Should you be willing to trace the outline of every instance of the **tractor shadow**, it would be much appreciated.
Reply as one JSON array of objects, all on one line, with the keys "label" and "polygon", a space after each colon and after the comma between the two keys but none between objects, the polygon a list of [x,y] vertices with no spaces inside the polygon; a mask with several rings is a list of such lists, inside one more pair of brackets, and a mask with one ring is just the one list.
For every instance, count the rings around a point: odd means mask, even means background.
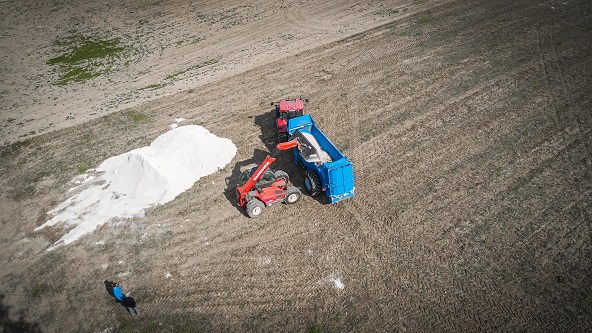
[{"label": "tractor shadow", "polygon": [[252,155],[252,157],[246,160],[240,161],[235,164],[230,176],[225,179],[227,187],[224,193],[227,200],[245,216],[249,217],[239,204],[236,193],[236,188],[239,184],[241,175],[243,171],[248,169],[253,166],[259,165],[266,157],[270,153],[259,149],[255,149]]},{"label": "tractor shadow", "polygon": [[273,110],[270,108],[268,112],[258,115],[254,117],[254,123],[259,127],[260,131],[259,139],[266,147],[270,152],[276,147],[277,141],[277,133],[275,117],[275,109]]}]

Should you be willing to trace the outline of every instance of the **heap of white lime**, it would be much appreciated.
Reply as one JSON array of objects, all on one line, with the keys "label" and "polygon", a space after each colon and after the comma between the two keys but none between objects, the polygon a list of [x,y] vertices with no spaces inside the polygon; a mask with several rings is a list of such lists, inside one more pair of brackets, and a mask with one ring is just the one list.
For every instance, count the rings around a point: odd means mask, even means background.
[{"label": "heap of white lime", "polygon": [[35,230],[64,223],[70,230],[47,250],[52,250],[58,246],[71,243],[105,223],[122,219],[143,216],[146,209],[169,202],[181,193],[192,187],[194,183],[202,177],[214,173],[229,163],[236,153],[236,146],[228,139],[218,137],[202,127],[193,125],[175,128],[154,140],[150,146],[139,148],[106,160],[96,169],[78,178],[79,183],[77,193],[49,212],[52,218]]}]

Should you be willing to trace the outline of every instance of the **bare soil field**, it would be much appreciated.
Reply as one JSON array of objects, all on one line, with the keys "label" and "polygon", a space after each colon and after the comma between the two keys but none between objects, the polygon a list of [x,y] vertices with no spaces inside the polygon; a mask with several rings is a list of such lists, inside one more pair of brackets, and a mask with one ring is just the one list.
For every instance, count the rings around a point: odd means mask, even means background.
[{"label": "bare soil field", "polygon": [[[366,4],[332,1],[231,1],[214,4],[139,0],[130,2],[2,1],[2,90],[0,166],[0,322],[5,332],[587,332],[592,328],[592,112],[592,4],[588,1],[371,1]],[[202,179],[171,202],[148,211],[145,217],[113,222],[74,243],[48,252],[47,248],[67,231],[61,228],[33,230],[48,220],[47,212],[68,197],[71,178],[111,157],[145,145],[166,132],[177,117],[204,127],[220,137],[230,138],[239,150],[230,166]],[[305,195],[297,205],[272,205],[257,219],[249,219],[238,205],[234,191],[242,167],[261,162],[275,143],[275,123],[269,102],[302,94],[308,98],[307,110],[327,136],[353,161],[357,178],[355,197],[332,205]],[[102,62],[100,76],[59,84],[65,77],[47,62],[57,56],[55,39],[74,30],[86,36],[95,31],[105,40],[115,37],[130,47],[113,62]],[[141,315],[133,319],[105,290],[104,280],[117,280],[138,302]],[[288,171],[295,186],[304,186],[289,153],[283,151],[273,168]]]}]

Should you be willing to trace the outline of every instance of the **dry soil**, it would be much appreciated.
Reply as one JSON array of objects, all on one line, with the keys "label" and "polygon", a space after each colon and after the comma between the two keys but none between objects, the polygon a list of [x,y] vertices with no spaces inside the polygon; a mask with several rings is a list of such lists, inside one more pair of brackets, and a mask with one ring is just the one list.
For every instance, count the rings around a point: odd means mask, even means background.
[{"label": "dry soil", "polygon": [[[29,332],[587,332],[592,328],[592,205],[592,43],[592,3],[586,0],[564,1],[365,1],[231,1],[215,2],[137,0],[133,1],[1,1],[1,112],[0,213],[0,319],[7,333],[11,326]],[[47,247],[66,232],[59,228],[32,232],[49,218],[46,213],[67,197],[72,177],[112,156],[149,144],[179,117],[232,140],[239,150],[231,165],[201,180],[173,201],[150,210],[144,218],[112,222],[75,243],[47,253]],[[249,219],[237,204],[234,188],[242,168],[260,162],[275,143],[274,115],[269,102],[302,95],[308,98],[307,110],[334,144],[353,161],[357,178],[355,197],[332,205],[305,195],[297,205],[272,205],[257,219]],[[51,42],[72,32],[104,38],[118,37],[136,49],[130,62],[89,81],[59,86],[54,84],[58,74],[46,61],[56,55]],[[137,299],[141,315],[134,319],[107,294],[103,280],[116,280]],[[294,185],[302,187],[301,170],[293,164],[290,153],[283,152],[274,167],[288,172]]]}]

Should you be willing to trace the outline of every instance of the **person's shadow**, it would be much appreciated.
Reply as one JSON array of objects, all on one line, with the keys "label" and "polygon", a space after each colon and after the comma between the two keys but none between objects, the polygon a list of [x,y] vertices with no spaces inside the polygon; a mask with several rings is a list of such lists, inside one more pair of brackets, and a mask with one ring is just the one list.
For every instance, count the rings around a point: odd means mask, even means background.
[{"label": "person's shadow", "polygon": [[112,296],[116,303],[121,303],[120,301],[116,299],[113,290],[113,281],[105,280],[104,282],[106,291],[108,292],[110,296]]},{"label": "person's shadow", "polygon": [[113,281],[105,280],[104,282],[106,290],[112,297],[115,297],[113,290]]}]

